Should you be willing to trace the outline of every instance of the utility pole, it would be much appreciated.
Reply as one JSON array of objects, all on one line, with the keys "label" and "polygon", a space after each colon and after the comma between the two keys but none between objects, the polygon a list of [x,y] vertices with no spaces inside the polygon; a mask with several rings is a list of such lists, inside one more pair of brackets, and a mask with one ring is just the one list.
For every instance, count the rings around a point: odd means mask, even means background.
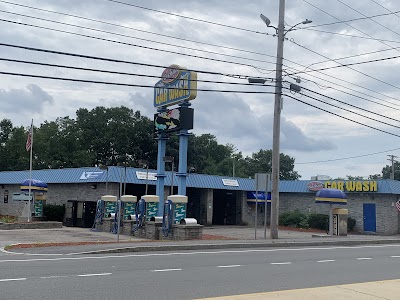
[{"label": "utility pole", "polygon": [[391,161],[391,168],[390,179],[393,180],[394,180],[394,166],[395,158],[397,158],[397,156],[393,155],[386,155],[391,158],[387,160]]},{"label": "utility pole", "polygon": [[279,18],[277,32],[277,36],[278,40],[277,45],[276,72],[276,81],[275,94],[274,111],[273,134],[272,157],[272,170],[271,175],[272,179],[271,202],[270,239],[278,239],[279,207],[279,184],[280,162],[280,124],[282,100],[282,71],[283,57],[284,35],[285,35],[284,28],[285,0],[280,0],[279,5]]}]

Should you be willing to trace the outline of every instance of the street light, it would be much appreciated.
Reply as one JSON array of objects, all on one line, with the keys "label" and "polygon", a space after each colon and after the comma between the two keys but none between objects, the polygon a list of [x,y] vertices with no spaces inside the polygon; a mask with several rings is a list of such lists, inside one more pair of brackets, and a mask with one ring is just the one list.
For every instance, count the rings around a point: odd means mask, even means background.
[{"label": "street light", "polygon": [[[283,48],[285,35],[292,30],[299,24],[308,24],[313,21],[307,19],[291,27],[286,31],[284,26],[285,4],[285,0],[280,0],[279,9],[279,22],[277,27],[270,25],[271,21],[267,17],[260,13],[260,17],[267,27],[271,27],[275,29],[278,38],[277,49],[275,85],[275,91],[274,112],[272,154],[272,163],[271,178],[272,182],[271,199],[271,209],[270,232],[271,239],[278,239],[279,205],[279,185],[280,163],[280,119],[282,103],[282,78],[283,56]],[[249,83],[253,83],[264,84],[266,80],[259,78],[249,78]]]},{"label": "street light", "polygon": [[166,162],[170,162],[172,163],[171,170],[172,177],[171,180],[171,190],[170,195],[173,195],[174,178],[174,157],[172,156],[165,156],[164,158],[163,156],[163,161]]},{"label": "street light", "polygon": [[139,165],[144,166],[142,167],[146,167],[146,178],[145,195],[149,194],[148,193],[148,179],[149,165],[149,161],[146,159],[139,159],[138,161]]}]

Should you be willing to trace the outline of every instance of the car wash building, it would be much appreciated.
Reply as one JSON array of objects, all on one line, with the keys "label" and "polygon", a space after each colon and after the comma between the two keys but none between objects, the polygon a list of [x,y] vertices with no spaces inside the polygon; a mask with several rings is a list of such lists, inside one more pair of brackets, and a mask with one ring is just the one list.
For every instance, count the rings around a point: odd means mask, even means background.
[{"label": "car wash building", "polygon": [[[147,187],[149,195],[156,195],[156,171],[137,168],[109,166],[105,168],[83,168],[36,170],[32,171],[32,179],[39,180],[47,184],[46,204],[64,205],[66,209],[64,221],[65,226],[92,227],[95,216],[96,201],[105,195],[113,195],[117,197],[124,195],[133,195],[139,199],[144,195]],[[400,182],[395,180],[345,181],[326,181],[296,180],[294,181],[280,181],[280,213],[297,210],[308,213],[314,212],[328,214],[330,209],[327,205],[316,203],[315,198],[316,192],[324,187],[341,189],[347,194],[348,216],[356,220],[355,231],[391,235],[400,233]],[[254,225],[256,214],[255,203],[257,197],[257,224],[263,225],[265,211],[269,220],[270,202],[268,193],[255,193],[255,183],[253,179],[216,176],[191,173],[187,175],[187,217],[197,219],[199,224],[208,226],[215,225]],[[21,183],[29,177],[29,171],[12,171],[10,172],[0,172],[0,215],[21,216],[26,209],[28,196],[26,191],[21,190]],[[171,194],[178,194],[176,173],[167,172],[165,179],[164,198]],[[173,192],[170,183],[174,183]],[[33,202],[31,211],[35,211]]]}]

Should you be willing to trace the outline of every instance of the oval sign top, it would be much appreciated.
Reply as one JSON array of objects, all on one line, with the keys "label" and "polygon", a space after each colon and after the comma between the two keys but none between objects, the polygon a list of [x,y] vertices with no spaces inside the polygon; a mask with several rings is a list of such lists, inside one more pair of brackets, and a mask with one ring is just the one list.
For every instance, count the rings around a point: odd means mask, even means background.
[{"label": "oval sign top", "polygon": [[317,181],[313,181],[308,183],[308,189],[311,191],[318,191],[324,188],[324,184],[321,182]]},{"label": "oval sign top", "polygon": [[181,68],[179,65],[173,64],[164,70],[161,77],[163,83],[168,84],[173,82],[177,79],[179,78],[181,72]]}]

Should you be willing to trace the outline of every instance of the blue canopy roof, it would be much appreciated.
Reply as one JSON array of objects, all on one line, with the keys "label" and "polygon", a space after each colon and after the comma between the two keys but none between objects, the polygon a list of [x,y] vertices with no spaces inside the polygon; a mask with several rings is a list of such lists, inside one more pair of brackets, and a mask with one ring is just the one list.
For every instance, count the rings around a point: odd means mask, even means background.
[{"label": "blue canopy roof", "polygon": [[328,188],[323,188],[316,193],[316,197],[315,199],[317,203],[339,204],[347,204],[347,198],[346,194],[342,191],[338,189]]},{"label": "blue canopy roof", "polygon": [[31,179],[33,180],[27,179],[25,179],[21,184],[21,185],[20,189],[23,191],[29,191],[29,187],[32,191],[47,191],[48,189],[48,185],[44,182],[39,180]]}]

